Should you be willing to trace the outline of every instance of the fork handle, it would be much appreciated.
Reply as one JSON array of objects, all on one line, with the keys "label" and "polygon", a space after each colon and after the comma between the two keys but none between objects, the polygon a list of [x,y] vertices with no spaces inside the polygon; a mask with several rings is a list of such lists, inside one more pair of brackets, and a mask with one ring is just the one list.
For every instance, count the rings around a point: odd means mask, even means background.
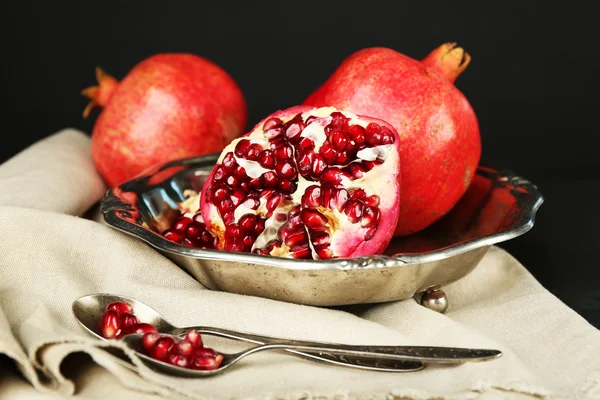
[{"label": "fork handle", "polygon": [[[191,327],[186,329],[196,329],[202,334],[210,334],[257,344],[276,344],[281,345],[315,347],[334,349],[336,353],[330,353],[326,351],[305,349],[301,350],[311,358],[315,358],[314,352],[328,359],[332,358],[338,361],[349,356],[365,358],[374,358],[418,362],[450,364],[460,364],[465,362],[486,361],[495,359],[503,355],[499,350],[444,347],[418,346],[390,346],[368,345],[351,345],[282,339],[239,332],[219,328],[197,327]],[[354,354],[349,354],[340,356],[344,350]],[[298,353],[299,349],[289,350]]]}]

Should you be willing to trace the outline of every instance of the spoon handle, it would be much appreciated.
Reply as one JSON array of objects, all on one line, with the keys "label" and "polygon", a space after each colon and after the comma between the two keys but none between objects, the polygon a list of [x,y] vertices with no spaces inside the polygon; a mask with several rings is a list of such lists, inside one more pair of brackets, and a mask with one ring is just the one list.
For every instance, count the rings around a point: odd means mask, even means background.
[{"label": "spoon handle", "polygon": [[[348,357],[360,357],[362,363],[366,359],[372,358],[431,363],[460,364],[466,362],[494,360],[503,354],[498,350],[423,346],[407,346],[349,345],[320,342],[289,340],[238,332],[220,328],[198,327],[193,327],[185,329],[196,329],[202,334],[214,335],[259,344],[271,344],[286,345],[290,347],[288,351],[298,353],[302,350],[303,354],[311,358],[315,358],[315,353],[324,361],[330,362],[334,361],[338,363],[348,360],[350,364],[357,360],[349,360]],[[298,346],[329,348],[335,350],[331,352],[322,351],[322,349],[299,349]],[[344,351],[351,352],[344,355]]]}]

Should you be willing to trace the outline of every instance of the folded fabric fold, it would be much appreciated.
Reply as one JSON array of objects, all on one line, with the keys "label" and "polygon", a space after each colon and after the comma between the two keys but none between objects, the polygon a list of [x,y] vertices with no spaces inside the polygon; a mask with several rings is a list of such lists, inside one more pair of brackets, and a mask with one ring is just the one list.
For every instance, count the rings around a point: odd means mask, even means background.
[{"label": "folded fabric fold", "polygon": [[[600,332],[542,287],[522,265],[502,249],[493,247],[478,267],[467,277],[444,288],[452,302],[446,315],[423,308],[415,300],[327,309],[207,290],[188,274],[144,243],[96,222],[76,217],[99,200],[105,189],[89,158],[89,141],[83,134],[69,130],[38,143],[0,167],[0,307],[0,353],[12,359],[35,390],[61,394],[88,393],[116,398],[255,399],[375,399],[416,398],[470,399],[484,395],[490,398],[600,398]],[[202,379],[188,379],[163,375],[150,369],[119,341],[102,342],[89,337],[71,315],[71,303],[78,297],[99,291],[131,296],[149,304],[178,326],[208,325],[285,338],[357,344],[430,345],[502,349],[504,355],[499,360],[451,367],[431,366],[420,372],[403,374],[369,372],[329,366],[275,353],[255,355],[223,375]],[[240,345],[208,337],[204,340],[219,349],[235,352]],[[68,368],[75,353],[86,353],[76,368]],[[49,168],[29,168],[44,156]],[[11,386],[10,394],[26,393],[22,386]],[[133,363],[126,368],[114,351]],[[34,200],[59,196],[41,206]],[[0,383],[17,385],[14,379],[0,378]]]}]

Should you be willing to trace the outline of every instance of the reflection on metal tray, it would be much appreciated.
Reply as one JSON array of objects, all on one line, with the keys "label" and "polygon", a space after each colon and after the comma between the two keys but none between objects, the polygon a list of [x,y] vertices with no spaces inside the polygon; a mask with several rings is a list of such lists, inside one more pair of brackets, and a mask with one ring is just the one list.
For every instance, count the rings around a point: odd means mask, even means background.
[{"label": "reflection on metal tray", "polygon": [[408,298],[429,288],[444,285],[462,278],[474,269],[492,245],[520,236],[533,227],[535,213],[544,200],[536,186],[506,170],[499,171],[480,166],[468,191],[450,213],[426,230],[408,237],[393,239],[384,254],[350,259],[315,260],[299,260],[250,254],[192,248],[168,241],[158,233],[168,226],[177,213],[178,203],[184,200],[184,190],[189,189],[199,192],[218,155],[187,159],[169,163],[108,191],[101,203],[101,210],[107,223],[113,227],[147,242],[184,269],[207,288],[310,305],[329,306],[390,301]]}]

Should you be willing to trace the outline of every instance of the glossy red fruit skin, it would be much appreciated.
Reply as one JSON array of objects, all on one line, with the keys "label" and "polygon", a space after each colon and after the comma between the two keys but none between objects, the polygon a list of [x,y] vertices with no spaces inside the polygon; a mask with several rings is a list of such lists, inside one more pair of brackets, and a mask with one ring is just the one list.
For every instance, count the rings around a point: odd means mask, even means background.
[{"label": "glossy red fruit skin", "polygon": [[[221,68],[209,60],[190,54],[175,54],[156,54],[140,62],[117,84],[115,79],[100,73],[100,90],[94,92],[93,88],[85,89],[84,94],[92,99],[95,105],[104,107],[95,123],[92,134],[92,156],[96,167],[109,186],[114,186],[132,178],[151,166],[182,158],[218,152],[233,139],[243,133],[247,122],[247,108],[242,92],[232,78]],[[102,79],[109,83],[102,85]]]},{"label": "glossy red fruit skin", "polygon": [[118,312],[114,310],[109,310],[104,313],[101,325],[102,336],[108,339],[115,338],[119,336],[121,332],[121,324]]},{"label": "glossy red fruit skin", "polygon": [[398,222],[394,236],[404,236],[424,229],[448,212],[465,192],[475,174],[481,153],[481,144],[478,122],[474,111],[465,96],[452,84],[468,64],[471,57],[452,42],[439,47],[423,60],[419,61],[387,48],[369,48],[361,50],[346,58],[328,80],[307,98],[303,103],[312,106],[332,106],[358,114],[368,115],[385,120],[395,127],[401,137],[401,188],[402,198]]},{"label": "glossy red fruit skin", "polygon": [[121,302],[113,302],[108,305],[106,309],[107,311],[109,310],[113,310],[120,314],[127,313],[131,314],[133,313],[133,309],[132,308],[129,304]]}]

